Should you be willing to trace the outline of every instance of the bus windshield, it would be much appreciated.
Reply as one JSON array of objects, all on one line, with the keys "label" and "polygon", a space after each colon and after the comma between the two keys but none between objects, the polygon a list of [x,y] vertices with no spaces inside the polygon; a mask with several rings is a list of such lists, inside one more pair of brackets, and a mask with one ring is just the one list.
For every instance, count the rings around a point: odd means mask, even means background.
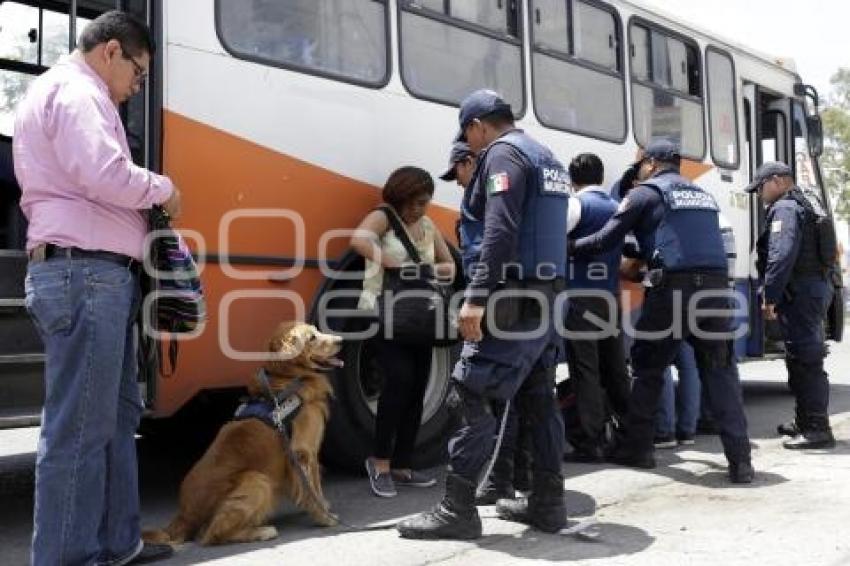
[{"label": "bus windshield", "polygon": [[793,104],[793,124],[795,173],[797,185],[801,188],[810,190],[820,195],[819,177],[816,173],[817,163],[811,154],[807,136],[806,117],[803,105],[795,100]]}]

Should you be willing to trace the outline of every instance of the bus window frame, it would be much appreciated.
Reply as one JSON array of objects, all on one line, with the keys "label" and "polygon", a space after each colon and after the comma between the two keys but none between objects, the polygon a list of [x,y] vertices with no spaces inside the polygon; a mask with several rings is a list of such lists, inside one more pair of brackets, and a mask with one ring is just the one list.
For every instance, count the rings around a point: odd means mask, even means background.
[{"label": "bus window frame", "polygon": [[[706,124],[706,110],[705,105],[704,65],[701,48],[697,41],[682,34],[641,16],[632,15],[626,24],[628,29],[627,35],[629,48],[628,55],[629,64],[630,102],[632,121],[632,131],[635,142],[641,148],[646,147],[638,139],[635,123],[634,83],[653,90],[659,90],[672,96],[692,102],[699,103],[702,113],[701,127],[703,150],[702,155],[693,155],[682,153],[683,158],[699,161],[704,161],[707,153]],[[632,30],[634,26],[640,26],[645,28],[649,31],[655,31],[671,38],[681,41],[685,44],[693,47],[697,57],[697,66],[700,76],[699,84],[701,92],[701,97],[688,94],[654,83],[650,80],[646,81],[637,78],[631,73],[632,61],[631,51],[632,39]],[[649,70],[652,74],[651,45],[650,43],[650,60]]]},{"label": "bus window frame", "polygon": [[527,75],[526,55],[523,26],[525,15],[524,2],[517,2],[517,37],[501,34],[491,29],[420,6],[412,7],[411,3],[415,4],[415,0],[397,0],[397,41],[399,57],[398,64],[398,70],[399,78],[406,92],[413,98],[457,108],[460,106],[460,101],[453,101],[432,96],[418,94],[411,88],[405,79],[404,68],[403,27],[402,22],[403,12],[426,18],[457,28],[519,47],[520,65],[520,78],[522,101],[522,105],[520,109],[512,107],[512,111],[515,119],[520,120],[525,116],[529,103],[526,81]]},{"label": "bus window frame", "polygon": [[[731,53],[712,44],[706,46],[704,57],[705,65],[705,92],[706,104],[708,111],[706,116],[708,119],[708,142],[710,154],[713,161],[717,166],[727,169],[736,170],[740,168],[741,160],[741,148],[738,115],[738,96],[737,81],[738,77],[735,65],[735,60]],[[735,161],[731,163],[717,158],[714,152],[713,133],[711,115],[712,110],[710,82],[710,66],[708,63],[708,56],[709,52],[713,52],[728,59],[731,65],[732,75],[732,84],[733,117],[735,132],[735,144],[736,150]]]},{"label": "bus window frame", "polygon": [[233,58],[259,64],[264,66],[283,69],[295,72],[372,89],[379,90],[387,86],[391,79],[393,72],[392,50],[391,45],[392,40],[390,10],[389,0],[370,0],[384,5],[384,25],[385,47],[384,54],[386,63],[384,76],[378,81],[374,82],[360,80],[349,76],[285,62],[265,57],[242,53],[228,44],[222,33],[221,11],[220,7],[222,0],[214,0],[214,21],[215,33],[222,48]]},{"label": "bus window frame", "polygon": [[[569,55],[556,50],[537,47],[535,42],[533,24],[529,19],[531,79],[532,90],[531,97],[532,106],[535,117],[539,123],[547,128],[597,140],[619,144],[623,143],[628,139],[629,131],[629,123],[626,81],[626,72],[623,21],[619,12],[614,6],[597,0],[565,0],[567,4],[567,26]],[[623,109],[623,133],[619,138],[608,137],[584,131],[553,125],[542,119],[538,111],[535,95],[534,80],[535,68],[534,61],[536,52],[545,56],[609,76],[619,78],[622,89]],[[618,44],[616,51],[618,62],[619,71],[617,72],[592,62],[574,56],[575,35],[573,15],[574,11],[573,4],[578,1],[607,12],[613,16],[615,24],[616,40]],[[533,16],[529,13],[528,18]]]}]

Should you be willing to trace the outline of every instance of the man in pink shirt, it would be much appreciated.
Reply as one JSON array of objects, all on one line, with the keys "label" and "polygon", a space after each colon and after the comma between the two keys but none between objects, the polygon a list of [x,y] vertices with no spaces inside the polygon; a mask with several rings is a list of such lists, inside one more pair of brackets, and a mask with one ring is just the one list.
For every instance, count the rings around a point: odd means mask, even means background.
[{"label": "man in pink shirt", "polygon": [[140,301],[139,269],[147,227],[146,210],[159,203],[174,217],[180,212],[180,193],[170,180],[133,164],[117,106],[138,92],[147,75],[154,48],[148,28],[122,12],[112,11],[97,18],[82,31],[79,49],[34,81],[17,111],[14,141],[15,172],[22,189],[21,206],[28,220],[27,249],[30,259],[26,281],[26,305],[44,341],[46,394],[37,456],[32,561],[35,566],[106,564],[113,565],[147,562],[171,555],[171,547],[144,544],[140,537],[139,503],[135,435],[143,408],[137,383],[135,323]]}]

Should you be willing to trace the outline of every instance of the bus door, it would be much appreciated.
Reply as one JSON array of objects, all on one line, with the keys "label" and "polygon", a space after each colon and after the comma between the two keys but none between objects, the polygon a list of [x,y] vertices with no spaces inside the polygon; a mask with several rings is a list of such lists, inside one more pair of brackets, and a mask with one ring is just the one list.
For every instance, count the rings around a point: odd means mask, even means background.
[{"label": "bus door", "polygon": [[[744,81],[743,98],[745,122],[745,156],[748,162],[749,180],[752,180],[755,171],[763,162],[776,161],[791,164],[792,147],[790,129],[791,120],[789,99],[754,84]],[[762,284],[756,268],[756,242],[764,227],[766,207],[757,193],[750,197],[750,281],[749,304],[750,333],[747,344],[747,356],[752,357],[772,356],[784,353],[784,347],[777,321],[764,321],[761,309],[763,298],[761,290]]]},{"label": "bus door", "polygon": [[[43,397],[43,369],[44,357],[42,343],[24,307],[24,284],[27,262],[25,250],[27,223],[19,207],[21,192],[15,177],[12,155],[12,141],[16,108],[32,81],[74,48],[80,32],[89,21],[104,11],[117,8],[128,10],[141,19],[146,19],[148,0],[0,0],[0,138],[0,428],[38,425]],[[154,152],[148,142],[152,122],[150,98],[138,96],[121,109],[134,159],[140,163],[153,163]]]}]

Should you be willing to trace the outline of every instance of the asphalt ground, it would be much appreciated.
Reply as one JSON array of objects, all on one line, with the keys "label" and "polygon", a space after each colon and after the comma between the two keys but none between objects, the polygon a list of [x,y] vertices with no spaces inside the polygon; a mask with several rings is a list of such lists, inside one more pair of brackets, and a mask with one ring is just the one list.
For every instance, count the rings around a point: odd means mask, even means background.
[{"label": "asphalt ground", "polygon": [[[836,450],[797,452],[784,450],[774,428],[792,414],[793,400],[786,388],[784,364],[780,361],[745,363],[741,371],[757,476],[751,486],[731,486],[725,479],[725,464],[718,437],[699,436],[695,446],[656,451],[659,465],[655,470],[639,471],[608,465],[564,464],[565,486],[569,512],[573,520],[594,519],[599,536],[594,542],[566,535],[549,535],[497,519],[493,507],[481,507],[485,536],[473,542],[401,540],[391,528],[358,533],[345,527],[321,528],[287,504],[271,519],[281,535],[271,542],[203,548],[189,542],[163,565],[206,564],[286,565],[291,566],[478,564],[490,566],[543,562],[616,565],[837,566],[850,564],[850,344],[834,345],[826,364],[831,377],[831,421],[839,442]],[[0,430],[0,565],[27,564],[31,533],[34,462],[38,429]],[[442,497],[442,488],[401,490],[395,499],[378,499],[371,494],[366,478],[327,470],[324,476],[325,492],[335,512],[348,524],[382,526],[433,506]],[[179,483],[200,448],[139,439],[143,523],[148,526],[166,525],[175,510]],[[429,470],[442,478],[444,469]]]}]

